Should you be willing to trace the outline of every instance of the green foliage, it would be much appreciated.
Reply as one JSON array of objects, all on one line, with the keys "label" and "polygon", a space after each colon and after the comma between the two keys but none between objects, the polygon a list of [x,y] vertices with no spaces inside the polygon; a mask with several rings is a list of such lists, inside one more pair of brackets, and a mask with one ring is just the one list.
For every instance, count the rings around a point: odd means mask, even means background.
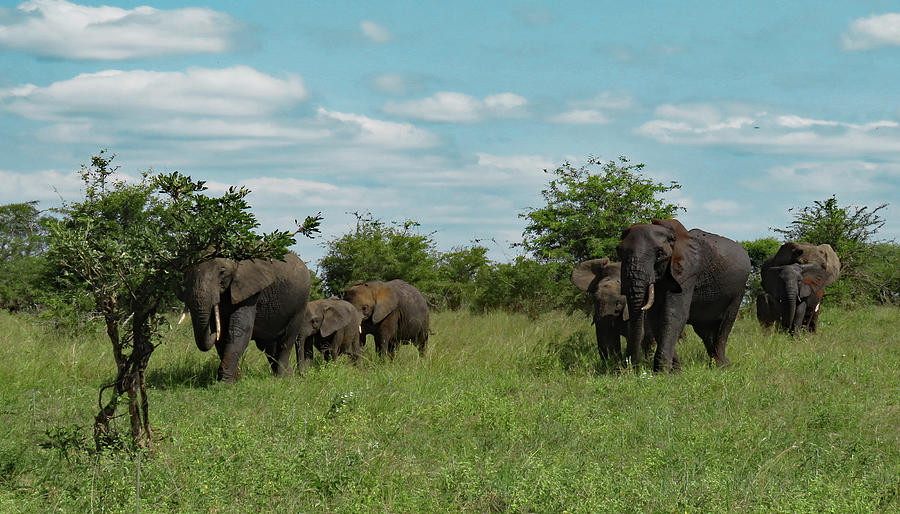
[{"label": "green foliage", "polygon": [[455,247],[448,252],[439,254],[439,258],[435,265],[435,279],[423,285],[431,299],[431,303],[438,308],[449,309],[457,309],[469,307],[473,302],[477,287],[476,282],[480,274],[486,272],[490,266],[490,261],[486,258],[487,248],[476,245],[468,247],[461,246]]},{"label": "green foliage", "polygon": [[45,218],[37,208],[37,201],[0,205],[0,307],[13,311],[35,307],[38,299],[42,294],[42,279],[45,272],[45,262],[42,255],[45,248],[45,232],[41,223]]},{"label": "green foliage", "polygon": [[747,252],[750,258],[751,266],[751,272],[748,278],[748,285],[745,297],[752,302],[762,290],[760,273],[762,264],[776,253],[783,243],[773,238],[760,238],[752,241],[741,241],[740,243]]},{"label": "green foliage", "polygon": [[554,175],[542,193],[546,206],[539,208],[530,208],[518,216],[526,219],[527,223],[520,246],[541,260],[574,263],[593,258],[604,257],[615,258],[615,249],[621,238],[621,231],[634,223],[647,222],[654,218],[673,218],[682,207],[662,201],[658,196],[682,187],[674,181],[667,185],[640,176],[645,164],[634,164],[623,156],[616,161],[603,162],[591,156],[585,165],[577,168],[567,162],[555,170],[546,172]]},{"label": "green foliage", "polygon": [[340,296],[346,287],[356,281],[402,279],[418,287],[427,282],[435,280],[436,249],[430,235],[422,235],[416,232],[419,223],[412,221],[388,224],[372,217],[371,213],[354,213],[357,218],[355,230],[325,243],[326,253],[319,263],[325,288],[328,293]]},{"label": "green foliage", "polygon": [[584,295],[572,286],[568,278],[571,272],[571,264],[556,262],[539,262],[519,255],[513,263],[496,263],[482,270],[476,278],[476,294],[471,306],[474,312],[485,312],[496,309],[527,314],[532,317],[551,310],[571,311],[585,303]]},{"label": "green foliage", "polygon": [[378,363],[370,343],[359,366],[344,361],[315,366],[302,376],[274,380],[261,351],[245,354],[243,381],[230,387],[213,386],[218,357],[197,351],[187,324],[163,329],[163,345],[148,370],[159,442],[141,461],[117,452],[92,452],[86,419],[96,402],[96,385],[108,375],[108,365],[101,357],[110,348],[101,331],[77,339],[34,322],[33,318],[0,312],[0,466],[0,512],[134,512],[139,495],[141,512],[896,512],[900,506],[900,437],[896,395],[900,382],[895,307],[871,306],[852,311],[825,308],[818,334],[795,337],[761,330],[753,317],[739,318],[729,339],[730,369],[709,369],[704,347],[691,329],[677,348],[685,366],[677,376],[607,372],[599,366],[589,316],[548,313],[532,319],[520,314],[450,311],[434,313],[429,351],[424,359],[410,346],[403,346],[392,364]]},{"label": "green foliage", "polygon": [[817,244],[830,244],[841,261],[841,274],[839,280],[828,288],[827,295],[846,305],[852,305],[872,302],[899,303],[900,291],[897,287],[897,268],[885,263],[896,262],[896,243],[880,243],[873,238],[886,221],[877,214],[889,204],[882,204],[873,209],[866,206],[838,206],[837,197],[833,196],[823,201],[815,201],[813,205],[789,210],[794,213],[794,219],[786,229],[772,229],[782,235],[786,241],[796,241]]}]

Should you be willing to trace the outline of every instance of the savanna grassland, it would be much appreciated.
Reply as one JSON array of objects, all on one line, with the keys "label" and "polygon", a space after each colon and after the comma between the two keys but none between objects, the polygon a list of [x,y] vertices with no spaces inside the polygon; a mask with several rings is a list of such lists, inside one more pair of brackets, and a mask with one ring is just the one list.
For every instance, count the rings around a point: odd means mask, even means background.
[{"label": "savanna grassland", "polygon": [[[151,453],[138,458],[123,451],[94,452],[91,430],[100,385],[113,377],[112,355],[103,333],[69,336],[24,317],[0,313],[0,509],[4,512],[135,512],[187,512],[305,511],[396,512],[452,511],[575,512],[679,511],[884,512],[900,509],[900,311],[895,307],[870,307],[848,312],[825,308],[818,335],[789,336],[763,332],[748,311],[738,320],[729,344],[730,369],[710,369],[700,341],[692,332],[679,346],[685,370],[673,376],[608,372],[598,360],[589,321],[584,315],[546,314],[535,320],[513,314],[434,313],[431,346],[425,359],[405,345],[394,363],[377,362],[370,342],[361,365],[320,363],[303,376],[271,378],[261,352],[252,347],[245,353],[243,379],[235,385],[215,384],[216,354],[197,351],[187,323],[167,330],[149,366],[150,416],[157,437]],[[116,422],[127,439],[127,415]]]}]

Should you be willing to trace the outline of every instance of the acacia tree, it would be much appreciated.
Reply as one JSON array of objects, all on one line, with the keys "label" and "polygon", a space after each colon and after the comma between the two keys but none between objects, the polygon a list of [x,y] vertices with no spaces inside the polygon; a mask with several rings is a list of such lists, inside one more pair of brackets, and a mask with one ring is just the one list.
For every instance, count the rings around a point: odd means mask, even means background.
[{"label": "acacia tree", "polygon": [[[58,210],[60,217],[45,222],[49,232],[48,263],[59,275],[60,286],[88,297],[104,322],[117,368],[116,379],[102,387],[99,396],[100,410],[95,418],[94,435],[98,447],[115,440],[110,425],[121,398],[127,394],[132,442],[137,447],[148,447],[152,439],[144,374],[151,355],[158,344],[162,308],[173,296],[185,271],[203,260],[219,257],[235,259],[283,257],[297,232],[277,231],[260,236],[255,233],[258,224],[245,199],[250,190],[231,188],[221,197],[206,196],[204,183],[176,172],[165,174],[144,173],[139,183],[131,184],[116,178],[116,168],[111,164],[115,156],[101,153],[80,169],[86,193],[83,201],[66,204]],[[316,231],[317,218],[308,218],[298,232]],[[113,391],[104,404],[104,392]]]},{"label": "acacia tree", "polygon": [[654,218],[670,218],[683,208],[665,201],[657,196],[682,187],[674,181],[666,185],[641,176],[645,164],[636,164],[623,157],[605,162],[590,156],[584,166],[576,167],[567,162],[555,170],[545,172],[555,175],[541,192],[547,206],[539,208],[529,208],[518,216],[528,221],[523,234],[523,242],[517,244],[541,260],[572,263],[598,257],[615,257],[615,249],[620,240],[622,229],[639,222],[648,222]]}]

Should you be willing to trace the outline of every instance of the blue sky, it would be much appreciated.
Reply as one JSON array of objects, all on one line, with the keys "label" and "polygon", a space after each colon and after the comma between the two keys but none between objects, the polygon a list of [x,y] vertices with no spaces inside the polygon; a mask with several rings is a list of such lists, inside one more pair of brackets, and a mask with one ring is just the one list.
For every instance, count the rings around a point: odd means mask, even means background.
[{"label": "blue sky", "polygon": [[508,245],[521,239],[523,224],[518,213],[541,204],[540,191],[549,177],[542,170],[594,156],[609,160],[621,155],[645,164],[648,176],[683,185],[670,199],[686,207],[681,222],[739,240],[770,236],[792,219],[788,209],[836,195],[841,206],[889,204],[881,238],[900,238],[900,87],[900,6],[894,2],[502,2],[342,2],[221,1],[215,3],[33,0],[0,7],[0,203],[37,199],[45,207],[80,198],[77,168],[103,147],[117,153],[122,174],[136,178],[142,170],[179,171],[207,181],[215,192],[235,183],[253,189],[250,200],[265,229],[293,227],[293,220],[322,211],[324,239],[300,241],[295,250],[313,264],[322,254],[321,241],[348,231],[356,210],[386,220],[416,219],[442,250],[491,237],[491,257],[503,261],[517,254]]}]

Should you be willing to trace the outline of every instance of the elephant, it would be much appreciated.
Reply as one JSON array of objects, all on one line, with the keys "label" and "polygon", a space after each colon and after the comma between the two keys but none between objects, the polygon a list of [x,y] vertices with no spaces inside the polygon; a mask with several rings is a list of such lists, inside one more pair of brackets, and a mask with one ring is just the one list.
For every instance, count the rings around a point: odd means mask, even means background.
[{"label": "elephant", "polygon": [[[620,337],[627,337],[629,313],[625,296],[621,294],[621,263],[611,261],[607,258],[598,258],[581,262],[574,267],[570,277],[571,282],[577,287],[591,296],[593,311],[592,323],[594,324],[599,354],[604,359],[620,359],[622,355]],[[648,355],[654,341],[651,329],[646,329],[641,347],[644,354]],[[673,359],[673,366],[678,366],[677,354]]]},{"label": "elephant", "polygon": [[[317,348],[324,356],[326,360],[336,359],[343,354],[349,354],[353,361],[357,361],[363,353],[359,344],[359,337],[361,333],[362,314],[350,303],[336,297],[307,302],[304,326],[298,339],[296,349],[298,366],[306,366],[312,358],[312,351],[313,347]],[[301,345],[303,349],[303,357],[301,357]]]},{"label": "elephant", "polygon": [[742,246],[733,240],[698,229],[688,230],[676,219],[654,220],[649,224],[635,224],[624,230],[617,251],[621,263],[621,283],[630,313],[627,338],[627,354],[637,368],[641,357],[640,344],[644,337],[646,317],[657,342],[653,371],[670,371],[674,362],[676,341],[689,323],[704,343],[708,354],[720,367],[731,364],[726,355],[727,340],[737,315],[751,268],[749,256]]},{"label": "elephant", "polygon": [[819,308],[820,302],[824,294],[824,286],[826,271],[818,263],[799,264],[795,263],[779,266],[770,266],[762,269],[762,284],[764,291],[757,297],[757,317],[763,326],[770,326],[779,320],[781,328],[793,334],[801,328],[808,328]]},{"label": "elephant", "polygon": [[[824,271],[821,294],[824,295],[824,288],[836,281],[839,276],[841,264],[837,255],[829,244],[816,245],[807,243],[793,242],[786,242],[779,249],[777,253],[761,265],[761,275],[765,274],[767,268],[792,264],[818,264]],[[818,319],[821,305],[819,304],[809,319],[804,321],[804,325],[812,332],[817,331]],[[770,316],[764,311],[760,319],[761,323]],[[761,301],[758,299],[757,315],[760,316],[759,306]],[[767,300],[762,300],[765,310]]]},{"label": "elephant", "polygon": [[265,352],[274,373],[278,375],[292,371],[289,364],[291,350],[302,327],[311,283],[309,271],[303,261],[295,253],[287,253],[282,260],[255,259],[238,261],[222,258],[216,258],[200,263],[186,272],[180,297],[190,311],[196,344],[201,351],[208,351],[214,344],[221,360],[217,379],[232,383],[240,377],[240,359],[252,338],[259,349]]},{"label": "elephant", "polygon": [[378,355],[394,358],[397,342],[410,342],[416,345],[420,355],[424,355],[427,345],[430,332],[429,310],[425,298],[418,289],[402,280],[396,279],[386,282],[380,281],[356,282],[347,289],[343,299],[354,305],[361,313],[363,317],[359,342],[364,346],[367,334],[373,334]]}]

